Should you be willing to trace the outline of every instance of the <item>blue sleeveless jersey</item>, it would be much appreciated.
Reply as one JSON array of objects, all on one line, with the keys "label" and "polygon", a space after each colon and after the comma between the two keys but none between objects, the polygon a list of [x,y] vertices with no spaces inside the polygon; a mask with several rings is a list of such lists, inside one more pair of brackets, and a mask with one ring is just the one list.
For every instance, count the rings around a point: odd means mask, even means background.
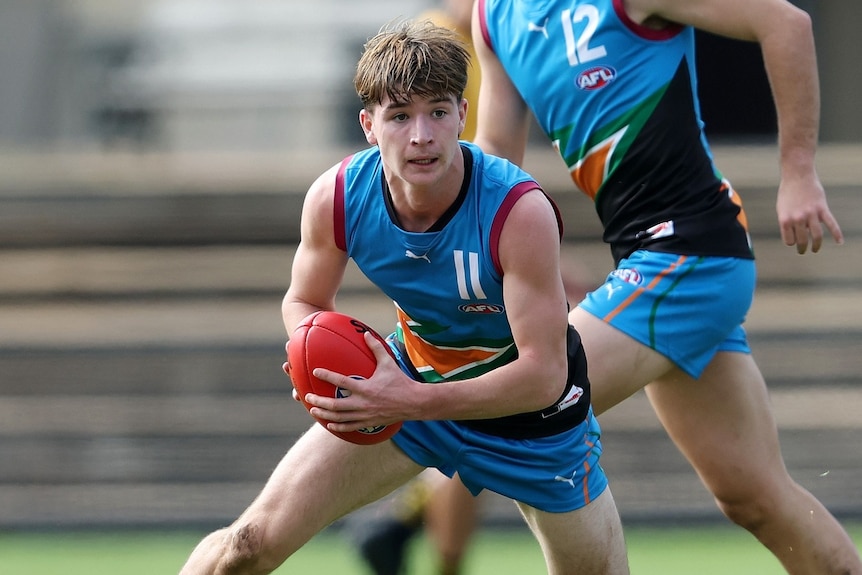
[{"label": "blue sleeveless jersey", "polygon": [[352,156],[342,166],[344,222],[344,248],[362,272],[395,303],[398,317],[398,337],[406,347],[410,360],[426,381],[474,377],[510,361],[516,352],[503,301],[502,276],[496,259],[499,232],[508,211],[520,195],[539,186],[530,176],[511,163],[484,154],[472,145],[471,179],[457,211],[440,231],[416,233],[405,231],[394,222],[388,210],[380,155],[375,147]]},{"label": "blue sleeveless jersey", "polygon": [[[517,354],[503,299],[502,276],[497,253],[500,232],[511,207],[524,193],[540,187],[531,177],[509,161],[483,154],[475,145],[462,141],[465,160],[465,182],[458,199],[446,215],[451,217],[439,230],[416,233],[403,230],[393,218],[378,148],[371,148],[344,159],[336,181],[335,214],[336,244],[352,258],[362,272],[395,303],[398,321],[395,335],[420,381],[431,382],[472,378],[512,361]],[[534,427],[557,432],[556,425],[570,419],[561,417],[546,423],[540,412],[472,422],[473,427],[501,435],[514,434],[531,435],[522,428]],[[574,385],[588,389],[583,358],[572,358],[583,365],[582,381],[573,377],[566,391]],[[582,422],[588,405],[586,396],[583,410],[575,424]]]},{"label": "blue sleeveless jersey", "polygon": [[696,92],[693,28],[677,26],[658,31],[637,25],[627,17],[619,0],[479,0],[480,22],[486,44],[494,51],[511,79],[562,156],[577,187],[593,199],[604,228],[604,240],[610,244],[616,261],[641,248],[674,253],[752,258],[741,201],[715,168],[703,132]]}]

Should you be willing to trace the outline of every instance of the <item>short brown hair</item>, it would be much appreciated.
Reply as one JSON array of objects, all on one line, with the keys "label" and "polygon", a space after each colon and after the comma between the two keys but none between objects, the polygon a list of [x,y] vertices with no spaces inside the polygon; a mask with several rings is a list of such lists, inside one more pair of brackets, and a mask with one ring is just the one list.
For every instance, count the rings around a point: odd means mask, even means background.
[{"label": "short brown hair", "polygon": [[357,65],[354,86],[363,106],[367,108],[381,103],[386,95],[394,102],[408,102],[414,95],[429,98],[454,96],[460,101],[466,85],[470,56],[463,42],[454,31],[436,25],[429,21],[418,22],[405,20],[385,26],[365,44],[363,53]]}]

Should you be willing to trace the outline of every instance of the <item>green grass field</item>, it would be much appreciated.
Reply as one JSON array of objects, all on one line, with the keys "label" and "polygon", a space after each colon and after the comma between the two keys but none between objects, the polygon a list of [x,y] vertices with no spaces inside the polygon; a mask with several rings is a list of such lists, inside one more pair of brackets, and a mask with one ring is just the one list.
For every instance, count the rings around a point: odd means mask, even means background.
[{"label": "green grass field", "polygon": [[[0,533],[0,573],[20,575],[136,575],[171,574],[176,572],[201,535],[194,533],[121,532],[112,534],[98,533],[22,533]],[[777,561],[748,535],[737,528],[723,527],[628,528],[626,533],[631,567],[633,575],[719,575],[734,574],[779,575],[783,572]],[[544,566],[538,546],[525,529],[499,531],[487,529],[478,533],[469,557],[467,575],[519,575],[544,573]],[[321,534],[287,562],[277,573],[337,575],[369,575],[352,548],[337,532],[329,531]],[[410,575],[433,575],[433,563],[427,540],[420,538],[413,543]],[[862,524],[848,526],[855,541],[862,545]]]}]

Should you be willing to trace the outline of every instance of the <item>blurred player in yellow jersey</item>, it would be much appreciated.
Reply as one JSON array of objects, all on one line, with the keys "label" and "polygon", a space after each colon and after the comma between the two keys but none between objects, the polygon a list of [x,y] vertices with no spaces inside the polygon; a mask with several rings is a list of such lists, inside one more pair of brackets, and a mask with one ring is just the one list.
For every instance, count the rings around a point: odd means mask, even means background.
[{"label": "blurred player in yellow jersey", "polygon": [[440,26],[446,27],[458,32],[467,47],[471,57],[472,64],[469,70],[468,79],[464,95],[469,104],[465,126],[460,139],[472,141],[475,135],[477,114],[475,113],[478,97],[481,75],[479,66],[472,43],[471,30],[471,20],[473,0],[443,0],[442,5],[437,9],[430,10],[420,15],[419,20],[428,19]]}]

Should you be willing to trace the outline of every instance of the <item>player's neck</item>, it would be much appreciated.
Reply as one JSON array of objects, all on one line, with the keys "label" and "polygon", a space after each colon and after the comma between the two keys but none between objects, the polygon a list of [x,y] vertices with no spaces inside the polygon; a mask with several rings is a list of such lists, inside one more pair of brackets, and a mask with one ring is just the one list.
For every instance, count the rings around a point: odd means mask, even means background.
[{"label": "player's neck", "polygon": [[466,172],[463,168],[448,171],[453,175],[430,185],[411,185],[403,181],[397,182],[399,187],[393,188],[387,187],[386,193],[391,212],[400,228],[412,232],[438,231],[454,215],[468,189]]}]

